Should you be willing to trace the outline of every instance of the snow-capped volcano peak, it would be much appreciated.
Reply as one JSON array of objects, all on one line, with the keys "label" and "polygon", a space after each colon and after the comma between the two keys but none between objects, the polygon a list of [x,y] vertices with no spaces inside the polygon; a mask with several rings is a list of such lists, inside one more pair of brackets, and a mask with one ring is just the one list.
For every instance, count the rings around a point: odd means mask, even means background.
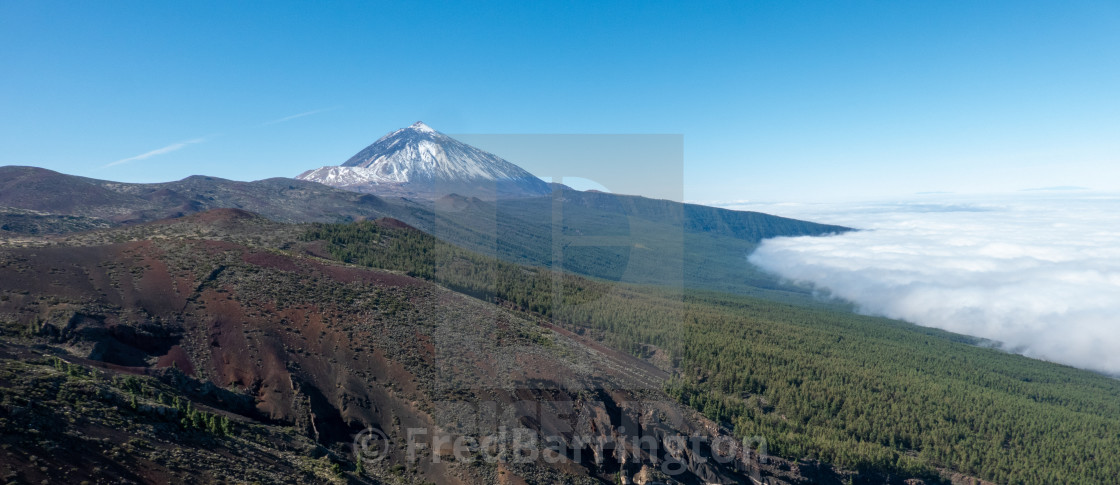
[{"label": "snow-capped volcano peak", "polygon": [[417,121],[408,128],[414,130],[421,132],[430,133],[435,133],[435,130],[430,127],[421,121]]},{"label": "snow-capped volcano peak", "polygon": [[357,191],[432,196],[446,195],[453,192],[463,195],[542,195],[552,192],[548,185],[520,167],[497,156],[451,138],[419,121],[408,127],[396,130],[382,137],[339,166],[328,166],[302,173],[297,178]]}]

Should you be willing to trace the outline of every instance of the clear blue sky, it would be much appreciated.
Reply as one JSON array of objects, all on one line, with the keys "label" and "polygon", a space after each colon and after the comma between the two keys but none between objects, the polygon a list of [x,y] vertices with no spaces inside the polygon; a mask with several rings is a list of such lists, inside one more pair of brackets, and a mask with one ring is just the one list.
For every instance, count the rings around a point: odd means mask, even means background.
[{"label": "clear blue sky", "polygon": [[68,173],[122,181],[168,181],[199,173],[243,180],[295,175],[306,169],[340,163],[385,132],[421,120],[446,133],[668,133],[685,135],[684,197],[693,200],[826,200],[854,196],[902,196],[924,191],[994,192],[1046,186],[1083,186],[1100,190],[1120,190],[1120,3],[996,1],[860,2],[513,2],[478,5],[434,2],[169,2],[0,0],[0,164],[36,165]]}]

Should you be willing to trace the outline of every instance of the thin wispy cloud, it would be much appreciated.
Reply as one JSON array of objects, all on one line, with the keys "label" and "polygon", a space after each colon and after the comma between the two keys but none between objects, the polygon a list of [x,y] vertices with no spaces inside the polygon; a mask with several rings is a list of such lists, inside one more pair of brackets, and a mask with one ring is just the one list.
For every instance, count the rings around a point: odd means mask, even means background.
[{"label": "thin wispy cloud", "polygon": [[911,204],[887,204],[877,207],[824,208],[814,216],[811,209],[785,215],[818,218],[867,230],[821,238],[777,238],[764,241],[749,258],[752,263],[791,280],[810,284],[826,293],[855,303],[862,313],[885,316],[992,340],[1005,350],[1037,358],[1120,375],[1120,231],[1119,198],[1111,196],[1077,196],[1072,194],[983,200],[938,200],[940,206],[967,210],[929,211],[930,201]]},{"label": "thin wispy cloud", "polygon": [[155,156],[167,154],[184,148],[190,145],[201,143],[207,140],[204,138],[197,138],[171,144],[164,147],[153,150],[134,156],[115,161],[102,166],[101,168],[106,168],[136,161],[147,159]]},{"label": "thin wispy cloud", "polygon": [[[118,160],[104,165],[99,168],[107,168],[166,154],[180,150],[189,146],[207,141],[208,137],[201,137],[171,144],[154,150],[130,157]],[[304,117],[334,110],[339,107],[328,107],[295,114],[272,120],[265,122],[261,126],[271,125],[285,122]]]},{"label": "thin wispy cloud", "polygon": [[330,107],[328,108],[324,108],[313,110],[284,117],[265,122],[262,126],[272,125],[304,117],[326,112],[336,109],[338,107]]}]

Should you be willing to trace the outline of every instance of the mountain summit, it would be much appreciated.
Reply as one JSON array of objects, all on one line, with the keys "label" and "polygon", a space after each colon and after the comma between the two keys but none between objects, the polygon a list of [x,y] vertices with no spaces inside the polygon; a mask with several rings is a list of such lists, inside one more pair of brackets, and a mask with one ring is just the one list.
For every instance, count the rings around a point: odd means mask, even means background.
[{"label": "mountain summit", "polygon": [[453,193],[486,198],[547,195],[552,190],[546,183],[520,167],[495,155],[458,141],[433,129],[419,120],[413,125],[389,133],[359,152],[339,166],[326,166],[302,173],[297,178],[355,191],[391,195],[434,198]]}]

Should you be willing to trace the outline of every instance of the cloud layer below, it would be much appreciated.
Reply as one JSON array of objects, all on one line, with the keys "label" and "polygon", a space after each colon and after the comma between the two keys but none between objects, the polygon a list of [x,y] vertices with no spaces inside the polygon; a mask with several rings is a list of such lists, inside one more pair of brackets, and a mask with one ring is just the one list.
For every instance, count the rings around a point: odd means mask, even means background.
[{"label": "cloud layer below", "polygon": [[749,258],[752,263],[788,279],[810,284],[832,295],[855,303],[861,312],[894,318],[996,341],[1004,349],[1036,358],[1120,375],[1120,197],[1103,195],[1047,194],[1010,198],[966,199],[941,196],[900,204],[791,205],[773,206],[739,205],[735,208],[756,210],[867,229],[834,237],[777,238],[765,241]]}]

